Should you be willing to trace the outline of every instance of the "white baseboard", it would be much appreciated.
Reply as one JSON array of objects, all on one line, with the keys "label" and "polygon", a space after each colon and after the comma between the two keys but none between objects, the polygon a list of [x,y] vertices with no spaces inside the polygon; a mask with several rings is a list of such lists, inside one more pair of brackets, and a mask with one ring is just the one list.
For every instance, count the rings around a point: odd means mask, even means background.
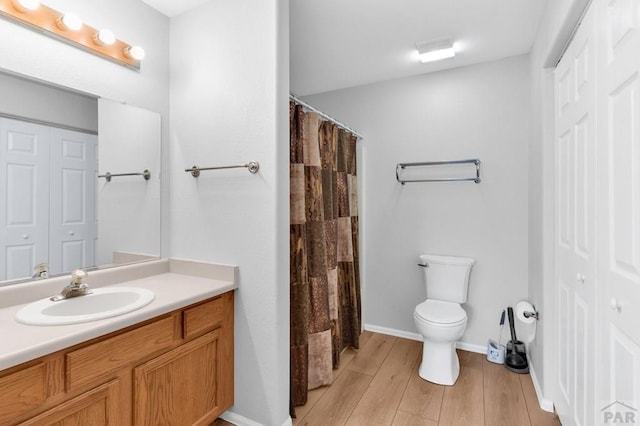
[{"label": "white baseboard", "polygon": [[[238,414],[229,410],[218,416],[228,422],[238,426],[265,426],[262,424],[254,421]],[[283,422],[282,426],[292,426],[293,424],[290,416]]]},{"label": "white baseboard", "polygon": [[530,374],[539,404],[540,408],[545,411],[553,413],[555,411],[553,401],[544,398],[535,372],[533,364],[529,361],[529,366]]},{"label": "white baseboard", "polygon": [[234,412],[228,410],[221,414],[222,415],[218,416],[226,421],[238,426],[265,426],[260,423],[254,421],[238,414]]},{"label": "white baseboard", "polygon": [[370,324],[365,324],[364,327],[365,330],[373,332],[392,336],[397,337],[418,341],[423,341],[422,336],[418,333],[407,332],[405,331],[378,326]]},{"label": "white baseboard", "polygon": [[478,353],[487,355],[487,345],[483,346],[475,344],[458,341],[456,344],[456,348],[470,352]]},{"label": "white baseboard", "polygon": [[[418,333],[409,332],[385,327],[378,326],[370,324],[365,324],[364,327],[365,330],[387,335],[423,342],[422,336]],[[487,350],[486,346],[482,346],[470,343],[460,342],[456,342],[456,348],[471,352],[486,354]]]}]

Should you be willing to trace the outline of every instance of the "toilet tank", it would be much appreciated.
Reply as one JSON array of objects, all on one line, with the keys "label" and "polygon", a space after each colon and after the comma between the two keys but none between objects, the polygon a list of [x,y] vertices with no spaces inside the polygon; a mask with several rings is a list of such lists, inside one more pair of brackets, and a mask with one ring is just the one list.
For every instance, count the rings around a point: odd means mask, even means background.
[{"label": "toilet tank", "polygon": [[452,256],[434,255],[427,254],[419,256],[419,264],[425,266],[423,269],[426,288],[427,298],[432,299],[457,303],[465,303],[467,300],[468,286],[471,269],[475,261],[473,258]]}]

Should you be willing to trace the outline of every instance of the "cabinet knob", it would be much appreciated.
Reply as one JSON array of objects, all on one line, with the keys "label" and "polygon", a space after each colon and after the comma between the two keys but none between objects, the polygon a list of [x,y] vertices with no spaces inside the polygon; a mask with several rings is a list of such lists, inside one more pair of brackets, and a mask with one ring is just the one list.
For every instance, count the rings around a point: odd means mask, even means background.
[{"label": "cabinet knob", "polygon": [[576,281],[581,284],[584,284],[586,277],[584,274],[578,273],[577,273],[576,277]]},{"label": "cabinet knob", "polygon": [[75,234],[75,232],[74,231],[70,231],[67,233],[71,236],[74,236]]},{"label": "cabinet knob", "polygon": [[621,312],[622,308],[622,304],[619,300],[615,298],[611,298],[610,303],[610,305],[611,309],[617,311],[617,312]]},{"label": "cabinet knob", "polygon": [[22,234],[22,238],[25,240],[28,240],[30,237],[30,235],[28,234]]}]

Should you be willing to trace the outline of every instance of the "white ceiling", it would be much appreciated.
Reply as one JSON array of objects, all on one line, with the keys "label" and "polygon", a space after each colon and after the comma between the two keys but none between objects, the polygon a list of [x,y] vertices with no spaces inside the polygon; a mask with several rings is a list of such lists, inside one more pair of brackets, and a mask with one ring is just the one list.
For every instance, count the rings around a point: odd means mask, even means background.
[{"label": "white ceiling", "polygon": [[145,3],[169,17],[173,17],[178,15],[199,5],[205,3],[210,0],[141,0]]},{"label": "white ceiling", "polygon": [[[483,62],[526,53],[530,51],[546,1],[542,0],[290,0],[290,90],[297,95],[307,95]],[[455,58],[428,64],[419,63],[415,55],[415,43],[449,36],[457,40],[459,50]]]},{"label": "white ceiling", "polygon": [[[479,63],[522,54],[530,51],[547,0],[290,0],[290,90],[297,95],[306,95]],[[415,43],[443,37],[454,37],[458,51],[455,58],[428,64],[419,63],[415,55]],[[141,0],[169,17],[173,17],[210,0]]]}]

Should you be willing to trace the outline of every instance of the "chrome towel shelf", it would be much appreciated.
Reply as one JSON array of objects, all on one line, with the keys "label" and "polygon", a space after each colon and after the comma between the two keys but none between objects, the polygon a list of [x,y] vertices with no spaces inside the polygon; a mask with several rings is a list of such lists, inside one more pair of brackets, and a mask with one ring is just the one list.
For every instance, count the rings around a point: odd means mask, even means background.
[{"label": "chrome towel shelf", "polygon": [[[480,167],[481,161],[478,159],[470,159],[466,160],[455,160],[449,161],[427,162],[405,163],[398,163],[396,167],[396,180],[403,185],[406,183],[419,182],[436,182],[459,181],[472,181],[478,184],[481,182],[480,173]],[[401,177],[402,173],[406,168],[413,167],[434,166],[455,165],[459,165],[462,164],[474,164],[476,173],[475,176],[469,177],[445,177],[429,179],[404,179]]]},{"label": "chrome towel shelf", "polygon": [[151,175],[148,169],[146,169],[141,173],[123,173],[113,174],[109,172],[106,172],[108,173],[102,175],[98,175],[98,178],[105,178],[107,182],[110,182],[113,177],[130,176],[142,176],[144,180],[149,180],[151,176]]},{"label": "chrome towel shelf", "polygon": [[251,161],[246,164],[226,166],[208,167],[199,167],[194,165],[192,168],[186,169],[183,171],[191,173],[192,177],[199,177],[201,171],[214,170],[228,169],[237,168],[247,168],[250,173],[254,174],[258,172],[260,167],[259,163],[256,161]]}]

